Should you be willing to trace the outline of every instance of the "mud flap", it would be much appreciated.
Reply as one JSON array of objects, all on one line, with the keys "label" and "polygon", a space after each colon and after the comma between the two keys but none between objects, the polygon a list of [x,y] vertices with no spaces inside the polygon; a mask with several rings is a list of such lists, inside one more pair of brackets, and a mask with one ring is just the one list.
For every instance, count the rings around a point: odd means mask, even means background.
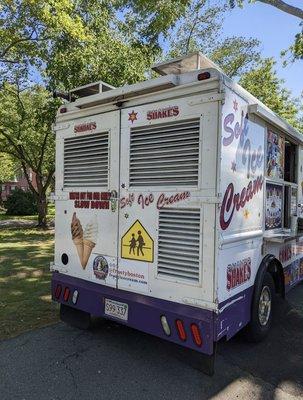
[{"label": "mud flap", "polygon": [[215,362],[217,347],[217,342],[214,342],[213,354],[211,355],[200,353],[194,350],[183,347],[178,345],[174,345],[174,356],[181,362],[185,363],[193,368],[198,370],[209,376],[213,376],[215,372]]},{"label": "mud flap", "polygon": [[61,304],[60,305],[60,320],[70,325],[79,329],[85,330],[90,328],[91,324],[91,318],[90,314],[84,311],[76,309],[67,305]]}]

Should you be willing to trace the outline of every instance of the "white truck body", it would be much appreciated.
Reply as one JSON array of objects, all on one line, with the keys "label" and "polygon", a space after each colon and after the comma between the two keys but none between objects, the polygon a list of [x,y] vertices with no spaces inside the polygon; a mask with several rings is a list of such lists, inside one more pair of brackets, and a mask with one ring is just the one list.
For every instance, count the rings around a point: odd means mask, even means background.
[{"label": "white truck body", "polygon": [[[263,260],[268,256],[276,258],[278,269],[273,272],[285,291],[303,279],[301,236],[296,231],[296,218],[301,216],[302,190],[302,140],[300,134],[237,84],[232,81],[200,55],[201,68],[178,74],[171,74],[152,80],[79,98],[61,107],[54,128],[56,135],[56,218],[55,257],[53,265],[53,299],[92,313],[120,320],[137,328],[209,354],[213,351],[212,343],[224,336],[229,338],[249,322],[254,285]],[[177,335],[164,335],[159,319],[168,309],[175,315],[190,319],[191,312],[204,337],[205,348],[192,341],[180,341]],[[132,304],[150,304],[154,311],[157,303],[160,329],[140,324],[134,315]],[[68,287],[79,294],[79,302],[73,305],[71,297],[65,301],[56,291],[57,286]],[[281,150],[281,143],[295,159],[293,166],[283,173],[286,149]],[[100,309],[90,303],[90,291],[100,298]],[[121,316],[115,307],[115,302],[128,305]],[[159,69],[163,73],[175,65],[174,61]],[[86,299],[80,304],[82,285]],[[168,316],[171,331],[174,317]],[[284,180],[286,174],[293,176],[291,181]],[[275,148],[270,154],[271,139]],[[109,306],[105,299],[113,300]]]}]

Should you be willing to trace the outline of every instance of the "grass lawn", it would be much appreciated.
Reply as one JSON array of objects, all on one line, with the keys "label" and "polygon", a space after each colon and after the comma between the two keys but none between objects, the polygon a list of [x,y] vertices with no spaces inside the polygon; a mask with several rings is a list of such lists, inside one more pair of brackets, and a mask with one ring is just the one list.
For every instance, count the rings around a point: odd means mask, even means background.
[{"label": "grass lawn", "polygon": [[37,219],[37,215],[17,216],[6,215],[6,213],[4,212],[0,212],[0,221],[9,220],[21,220],[32,221],[36,221]]},{"label": "grass lawn", "polygon": [[[9,220],[21,220],[32,221],[36,221],[38,220],[38,216],[36,215],[16,216],[7,215],[4,209],[3,209],[1,210],[0,211],[0,221]],[[48,222],[53,219],[54,219],[55,215],[55,208],[54,204],[50,203],[49,205],[48,203],[48,209],[47,218]]]},{"label": "grass lawn", "polygon": [[46,325],[58,321],[58,309],[56,305],[52,303],[50,293],[50,279],[49,264],[53,257],[53,232],[30,229],[0,229],[0,340],[17,335],[22,332]]}]

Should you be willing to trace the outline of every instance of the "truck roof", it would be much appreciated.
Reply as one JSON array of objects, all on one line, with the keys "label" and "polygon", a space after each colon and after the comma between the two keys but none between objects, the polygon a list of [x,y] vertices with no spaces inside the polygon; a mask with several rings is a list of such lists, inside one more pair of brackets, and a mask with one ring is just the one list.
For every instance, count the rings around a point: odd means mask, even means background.
[{"label": "truck roof", "polygon": [[[189,83],[194,84],[202,84],[208,82],[212,79],[221,82],[242,97],[249,103],[248,110],[249,114],[254,114],[283,131],[296,141],[303,144],[303,135],[286,121],[274,112],[237,83],[231,79],[213,62],[200,52],[196,52],[169,61],[156,64],[151,68],[162,76],[153,79],[149,79],[145,81],[116,88],[102,81],[96,82],[76,88],[70,91],[70,94],[78,97],[75,101],[69,103],[72,107],[68,107],[66,111],[71,111],[75,119],[75,111],[108,104],[116,105],[119,109],[127,101],[137,97],[167,90],[176,87],[180,87]],[[197,80],[197,75],[205,73],[209,72],[209,78],[201,81]],[[57,119],[61,120],[62,114],[58,114]],[[69,119],[64,116],[64,120]]]}]

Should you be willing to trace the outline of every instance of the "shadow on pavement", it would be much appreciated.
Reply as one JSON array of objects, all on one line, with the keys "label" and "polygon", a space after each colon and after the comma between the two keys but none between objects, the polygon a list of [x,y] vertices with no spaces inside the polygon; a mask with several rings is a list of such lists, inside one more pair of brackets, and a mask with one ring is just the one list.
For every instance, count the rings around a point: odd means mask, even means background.
[{"label": "shadow on pavement", "polygon": [[228,362],[235,364],[248,373],[284,390],[284,391],[293,395],[303,397],[303,285],[301,284],[290,293],[286,301],[277,298],[277,305],[275,314],[273,320],[273,326],[269,336],[266,340],[260,343],[256,344],[247,343],[241,333],[228,342],[220,343],[219,352]]},{"label": "shadow on pavement", "polygon": [[0,386],[1,400],[37,400],[62,400],[126,399],[155,400],[164,399],[170,400],[237,399],[273,399],[278,400],[303,398],[303,313],[299,305],[303,294],[303,285],[295,289],[289,302],[281,302],[270,337],[263,343],[255,345],[245,343],[240,335],[227,343],[220,343],[214,377],[209,377],[189,365],[173,352],[170,344],[159,339],[108,321],[99,321],[91,331],[80,331],[60,323],[55,325],[27,333],[11,340],[0,342]]}]

